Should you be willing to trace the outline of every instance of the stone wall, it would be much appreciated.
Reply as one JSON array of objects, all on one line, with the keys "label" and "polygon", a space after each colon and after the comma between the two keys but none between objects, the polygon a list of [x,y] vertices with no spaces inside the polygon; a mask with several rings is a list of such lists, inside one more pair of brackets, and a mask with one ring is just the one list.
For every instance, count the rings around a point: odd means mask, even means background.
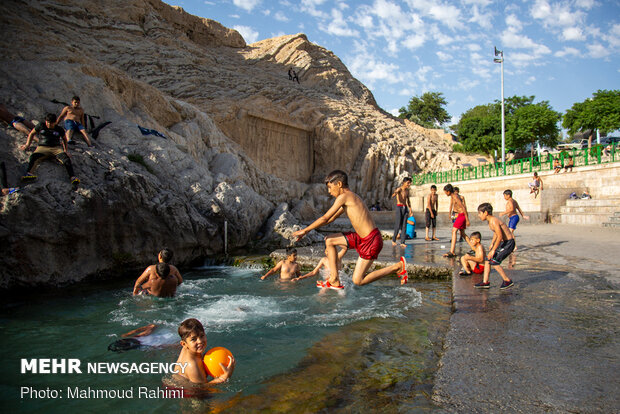
[{"label": "stone wall", "polygon": [[[465,198],[472,223],[479,222],[475,213],[478,205],[484,202],[490,202],[493,206],[495,211],[502,212],[505,207],[505,201],[503,197],[503,191],[510,188],[513,192],[513,198],[517,200],[525,214],[531,216],[530,223],[537,223],[547,221],[554,221],[553,215],[560,213],[560,207],[565,205],[568,197],[572,191],[580,194],[587,189],[595,200],[610,197],[620,197],[620,163],[575,168],[573,172],[553,174],[553,171],[539,172],[544,188],[536,199],[530,192],[528,185],[532,180],[532,174],[523,174],[506,177],[499,177],[469,181],[452,182],[452,184],[459,187],[461,193]],[[431,184],[411,187],[411,203],[418,226],[424,226],[424,208]],[[447,214],[449,206],[449,199],[443,192],[444,184],[437,184],[439,199],[439,218],[438,225],[446,225],[449,221]]]}]

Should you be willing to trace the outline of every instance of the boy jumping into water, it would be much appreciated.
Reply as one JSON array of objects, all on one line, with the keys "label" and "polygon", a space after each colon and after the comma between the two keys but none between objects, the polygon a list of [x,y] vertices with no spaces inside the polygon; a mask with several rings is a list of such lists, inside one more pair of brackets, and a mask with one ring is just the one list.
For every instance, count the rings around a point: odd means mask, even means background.
[{"label": "boy jumping into water", "polygon": [[507,277],[505,272],[500,265],[502,261],[510,255],[515,248],[514,237],[505,224],[498,218],[492,215],[493,209],[490,203],[484,203],[478,206],[478,217],[483,221],[487,221],[490,229],[494,233],[488,255],[485,260],[484,273],[482,282],[475,284],[475,288],[488,289],[490,286],[489,277],[491,265],[499,273],[503,280],[500,289],[505,289],[514,286],[513,281]]},{"label": "boy jumping into water", "polygon": [[280,276],[281,280],[290,280],[295,276],[299,277],[301,273],[301,269],[300,265],[296,262],[297,254],[297,249],[289,247],[286,250],[287,259],[279,261],[276,265],[263,276],[260,278],[263,280],[275,273],[280,272]]},{"label": "boy jumping into water", "polygon": [[405,258],[401,257],[400,262],[384,268],[365,274],[378,256],[383,246],[382,237],[368,209],[360,197],[348,188],[348,178],[346,173],[340,170],[333,170],[325,179],[328,192],[335,200],[331,208],[321,217],[304,229],[292,233],[298,240],[305,236],[310,231],[330,223],[342,214],[346,213],[355,231],[328,235],[325,239],[326,250],[329,262],[330,277],[323,287],[341,288],[338,272],[336,246],[343,246],[356,249],[360,256],[356,264],[352,279],[356,285],[365,285],[390,274],[397,273],[401,279],[401,284],[406,283],[408,278]]},{"label": "boy jumping into water", "polygon": [[443,255],[444,257],[451,258],[456,257],[455,251],[457,232],[460,232],[463,237],[465,233],[464,231],[470,224],[470,223],[466,207],[461,198],[454,190],[453,186],[451,184],[447,184],[444,188],[444,192],[450,199],[450,206],[448,210],[450,212],[454,211],[457,215],[457,216],[453,224],[451,242],[451,247],[449,252]]},{"label": "boy jumping into water", "polygon": [[533,181],[527,185],[530,187],[530,194],[533,193],[535,194],[535,198],[538,196],[539,192],[543,190],[543,183],[541,178],[539,177],[537,172],[533,172]]},{"label": "boy jumping into water", "polygon": [[465,239],[472,249],[474,254],[468,253],[461,257],[461,262],[463,269],[459,274],[459,276],[469,276],[473,273],[482,273],[484,266],[485,257],[484,256],[484,249],[481,243],[481,234],[478,232],[472,232],[470,236],[465,235]]},{"label": "boy jumping into water", "polygon": [[[309,277],[313,277],[317,275],[322,268],[326,268],[328,271],[328,278],[329,276],[329,261],[327,255],[327,248],[325,251],[325,257],[322,258],[314,269],[310,272],[302,276],[293,279],[291,280],[295,282]],[[340,246],[340,250],[337,255],[337,271],[340,271],[342,268],[342,259],[348,250],[346,246]]]},{"label": "boy jumping into water", "polygon": [[431,241],[431,238],[429,238],[429,228],[432,227],[432,240],[439,240],[436,236],[436,221],[438,206],[438,202],[437,187],[433,184],[430,189],[430,193],[427,199],[425,214],[426,234],[425,241]]},{"label": "boy jumping into water", "polygon": [[203,360],[203,354],[206,350],[207,341],[204,328],[199,320],[191,318],[182,322],[178,328],[178,332],[181,338],[180,344],[183,347],[176,362],[186,367],[183,373],[178,367],[174,376],[198,384],[213,385],[226,382],[232,376],[235,365],[235,360],[231,356],[227,367],[220,363],[220,366],[224,373],[220,376],[209,381]]},{"label": "boy jumping into water", "polygon": [[406,222],[408,215],[408,213],[411,209],[409,198],[409,188],[411,185],[411,178],[406,177],[403,181],[402,185],[396,189],[392,195],[392,198],[396,197],[397,206],[395,212],[395,223],[394,232],[392,240],[392,245],[396,245],[397,236],[400,231],[400,243],[402,247],[406,246],[405,242],[406,238]]},{"label": "boy jumping into water", "polygon": [[61,121],[64,117],[65,121],[64,125],[66,130],[66,136],[69,143],[73,144],[72,138],[74,131],[80,132],[83,136],[85,141],[89,147],[93,145],[85,128],[85,114],[83,109],[80,105],[80,99],[78,96],[74,96],[71,102],[71,106],[65,106],[58,117],[57,123]]},{"label": "boy jumping into water", "polygon": [[[517,201],[512,198],[512,192],[509,188],[503,192],[504,197],[507,202],[505,211],[499,214],[499,218],[505,215],[509,218],[509,222],[508,226],[514,238],[514,234],[517,225],[519,221],[519,215],[516,213],[518,212],[524,219],[529,220],[529,216],[524,215]],[[516,245],[515,248],[516,251]]]}]

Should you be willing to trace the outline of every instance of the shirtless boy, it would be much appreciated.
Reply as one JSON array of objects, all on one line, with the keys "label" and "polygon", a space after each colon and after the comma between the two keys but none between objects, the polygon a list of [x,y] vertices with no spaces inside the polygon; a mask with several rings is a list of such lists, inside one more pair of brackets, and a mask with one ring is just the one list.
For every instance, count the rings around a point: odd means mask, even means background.
[{"label": "shirtless boy", "polygon": [[533,181],[527,185],[530,187],[530,194],[533,193],[535,194],[535,199],[541,190],[543,190],[543,183],[541,178],[539,177],[537,172],[533,172]]},{"label": "shirtless boy", "polygon": [[[513,236],[517,225],[519,221],[519,215],[516,213],[518,212],[524,219],[529,220],[529,216],[524,215],[517,201],[512,198],[512,191],[509,189],[503,192],[504,197],[507,202],[505,211],[499,214],[499,218],[505,215],[509,218],[509,222],[508,226]],[[516,245],[515,248],[516,251]]]},{"label": "shirtless boy", "polygon": [[279,261],[276,265],[263,276],[260,278],[263,280],[275,273],[280,272],[280,276],[281,280],[290,280],[295,277],[299,277],[301,273],[301,269],[300,265],[296,262],[297,254],[297,249],[288,247],[286,250],[287,259]]},{"label": "shirtless boy", "polygon": [[[317,275],[322,268],[327,269],[329,278],[329,261],[327,257],[327,250],[326,248],[325,253],[326,256],[322,258],[314,269],[310,272],[302,276],[293,279],[291,280],[295,282],[309,277],[313,277]],[[337,271],[340,271],[342,268],[342,259],[348,250],[345,246],[340,246],[340,250],[337,255],[337,267],[338,265]]]},{"label": "shirtless boy", "polygon": [[304,229],[294,232],[293,236],[299,240],[312,230],[333,222],[339,216],[346,213],[355,231],[328,235],[325,240],[327,255],[329,262],[330,277],[323,287],[338,288],[342,286],[339,279],[336,246],[343,246],[356,249],[360,255],[354,270],[352,280],[357,285],[365,285],[390,274],[397,273],[401,279],[401,284],[407,283],[406,261],[402,256],[399,263],[365,274],[378,256],[383,246],[382,237],[367,207],[360,197],[348,188],[348,178],[346,173],[340,170],[334,170],[326,177],[325,181],[329,194],[336,199],[330,209],[321,217]]},{"label": "shirtless boy", "polygon": [[85,129],[85,114],[83,109],[80,105],[80,99],[78,96],[74,96],[71,102],[71,106],[65,106],[58,117],[57,124],[63,119],[65,120],[64,126],[66,131],[66,135],[68,143],[73,143],[72,139],[74,131],[78,131],[83,135],[84,139],[88,146],[92,146],[92,143]]},{"label": "shirtless boy", "polygon": [[232,376],[235,365],[235,360],[231,356],[227,366],[220,363],[223,373],[222,375],[209,381],[208,376],[203,360],[203,354],[206,350],[207,341],[204,328],[199,320],[191,318],[182,322],[178,328],[178,332],[181,338],[180,342],[182,349],[176,362],[185,368],[183,372],[178,367],[174,377],[189,381],[195,384],[214,385],[226,382]]},{"label": "shirtless boy", "polygon": [[406,238],[406,222],[408,215],[408,213],[411,209],[409,198],[409,188],[411,185],[411,178],[406,177],[403,181],[402,185],[395,190],[391,197],[396,197],[395,223],[394,232],[392,240],[392,245],[396,245],[397,236],[400,231],[400,243],[402,247],[406,246],[405,242]]},{"label": "shirtless boy", "polygon": [[473,273],[481,273],[484,266],[485,257],[484,256],[484,249],[481,243],[481,234],[478,232],[472,232],[470,236],[465,235],[465,239],[472,249],[474,254],[468,253],[461,257],[461,262],[463,269],[459,274],[459,276],[469,276]]},{"label": "shirtless boy", "polygon": [[508,257],[515,248],[514,237],[505,224],[498,218],[492,215],[493,209],[490,203],[484,203],[478,206],[478,217],[483,221],[487,221],[490,229],[493,233],[493,237],[485,263],[483,277],[483,281],[474,285],[476,288],[487,289],[490,287],[489,276],[491,266],[499,273],[503,280],[500,289],[505,289],[514,286],[513,281],[507,277],[505,272],[500,265],[502,261]]},{"label": "shirtless boy", "polygon": [[175,295],[177,287],[179,283],[177,278],[170,274],[170,266],[166,263],[158,263],[157,265],[149,266],[141,276],[136,280],[133,291],[133,295],[148,294],[158,297],[172,297]]},{"label": "shirtless boy", "polygon": [[[174,296],[177,286],[183,283],[183,279],[178,269],[169,263],[173,257],[173,252],[167,248],[163,248],[158,254],[158,263],[161,264],[163,263],[168,264],[169,268],[168,272],[171,278],[175,280],[177,283],[173,285],[172,281],[168,281],[167,275],[163,280],[158,274],[157,265],[152,265],[147,267],[142,274],[136,281],[134,286],[133,295],[137,295],[143,292],[151,294],[155,296],[169,297]],[[152,290],[159,291],[163,288],[164,290],[164,295],[152,293]],[[168,294],[171,289],[172,293],[168,295]],[[164,271],[162,266],[162,272]]]},{"label": "shirtless boy", "polygon": [[448,211],[450,212],[454,211],[457,215],[457,216],[453,224],[451,242],[451,247],[449,252],[442,256],[450,258],[456,257],[455,250],[457,233],[460,232],[461,236],[465,234],[464,230],[470,225],[470,223],[466,207],[461,198],[454,190],[453,186],[451,184],[447,184],[444,188],[444,192],[450,199],[450,206]]},{"label": "shirtless boy", "polygon": [[427,199],[426,206],[425,214],[426,230],[426,235],[425,240],[430,242],[429,233],[429,229],[432,225],[432,240],[439,240],[436,236],[436,221],[438,206],[438,200],[437,189],[436,185],[432,185],[430,189],[430,193]]}]

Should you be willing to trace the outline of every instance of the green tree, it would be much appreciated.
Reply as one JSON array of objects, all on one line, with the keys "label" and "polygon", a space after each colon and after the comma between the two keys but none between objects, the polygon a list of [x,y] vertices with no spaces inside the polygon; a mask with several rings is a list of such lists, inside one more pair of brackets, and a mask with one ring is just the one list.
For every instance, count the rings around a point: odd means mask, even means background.
[{"label": "green tree", "polygon": [[515,148],[522,148],[531,143],[531,151],[533,152],[534,146],[537,140],[541,144],[553,147],[557,144],[559,132],[558,123],[561,118],[561,114],[553,110],[547,101],[543,101],[536,104],[531,103],[516,108],[509,118],[509,120],[506,130],[508,145]]},{"label": "green tree", "polygon": [[401,107],[399,110],[399,118],[408,119],[413,122],[426,128],[437,128],[452,119],[444,107],[448,104],[447,103],[441,92],[426,92],[419,98],[415,96],[411,98],[407,107]]},{"label": "green tree", "polygon": [[590,131],[589,138],[589,146],[591,146],[593,132],[596,128],[601,132],[606,133],[620,129],[620,90],[598,90],[591,98],[587,98],[585,101],[574,104],[571,109],[567,110],[562,119],[562,126],[567,129],[571,136],[578,132],[583,132]]},{"label": "green tree", "polygon": [[[559,131],[557,124],[560,118],[560,114],[554,111],[546,101],[534,104],[535,96],[513,96],[505,99],[505,130],[507,146],[520,149],[539,140],[544,145],[555,145]],[[451,127],[454,132],[458,136],[462,146],[466,152],[475,152],[491,154],[497,149],[501,149],[501,102],[496,100],[493,104],[480,105],[466,111],[461,117],[459,123]]]}]

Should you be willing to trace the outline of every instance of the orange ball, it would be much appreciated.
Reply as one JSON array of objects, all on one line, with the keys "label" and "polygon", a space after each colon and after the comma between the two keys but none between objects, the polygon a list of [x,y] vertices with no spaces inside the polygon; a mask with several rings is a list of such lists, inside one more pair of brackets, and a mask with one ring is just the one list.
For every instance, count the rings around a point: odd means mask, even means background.
[{"label": "orange ball", "polygon": [[227,349],[223,347],[214,347],[206,352],[203,359],[207,373],[212,377],[216,378],[224,374],[224,372],[221,368],[219,364],[220,363],[227,367],[233,357],[232,353]]}]

